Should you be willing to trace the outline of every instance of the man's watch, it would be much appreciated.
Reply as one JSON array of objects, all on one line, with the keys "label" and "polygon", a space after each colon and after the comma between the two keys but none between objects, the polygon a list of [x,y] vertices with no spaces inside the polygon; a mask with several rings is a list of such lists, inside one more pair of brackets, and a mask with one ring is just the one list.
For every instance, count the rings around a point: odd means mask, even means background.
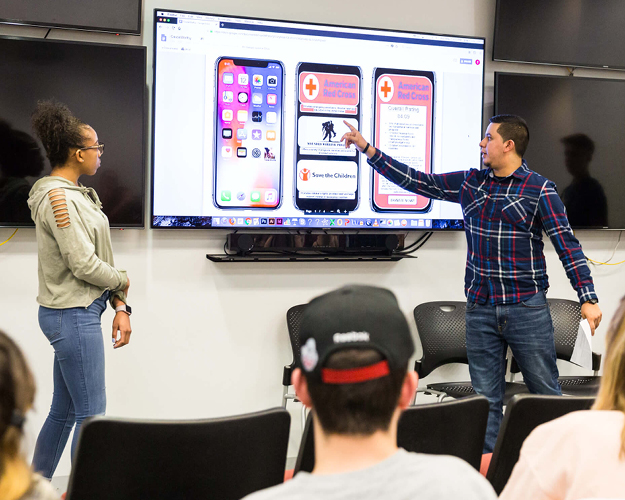
[{"label": "man's watch", "polygon": [[592,299],[587,300],[589,301],[585,301],[588,303],[593,304],[593,305],[598,303],[598,299],[594,298]]},{"label": "man's watch", "polygon": [[132,307],[126,304],[123,304],[118,306],[115,309],[116,312],[123,312],[130,316],[132,313]]}]

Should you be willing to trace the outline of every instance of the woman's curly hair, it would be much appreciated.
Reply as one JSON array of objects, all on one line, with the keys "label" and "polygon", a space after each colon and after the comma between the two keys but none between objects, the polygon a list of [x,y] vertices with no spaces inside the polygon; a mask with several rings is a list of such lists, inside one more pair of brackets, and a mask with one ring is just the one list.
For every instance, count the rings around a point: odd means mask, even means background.
[{"label": "woman's curly hair", "polygon": [[87,125],[74,116],[67,106],[55,100],[38,101],[37,107],[32,116],[32,127],[45,148],[47,156],[53,168],[66,162],[70,153],[70,149],[82,147],[84,141],[83,128]]}]

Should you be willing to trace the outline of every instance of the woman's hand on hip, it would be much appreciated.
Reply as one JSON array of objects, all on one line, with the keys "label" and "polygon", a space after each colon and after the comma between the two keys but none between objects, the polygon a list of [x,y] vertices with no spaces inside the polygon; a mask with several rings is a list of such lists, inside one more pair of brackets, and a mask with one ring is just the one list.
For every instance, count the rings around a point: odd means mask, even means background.
[{"label": "woman's hand on hip", "polygon": [[[115,348],[121,347],[128,344],[130,340],[131,331],[130,319],[129,315],[122,311],[118,311],[115,315],[113,322],[112,330],[113,346]],[[119,332],[120,334],[120,339],[117,338]]]}]

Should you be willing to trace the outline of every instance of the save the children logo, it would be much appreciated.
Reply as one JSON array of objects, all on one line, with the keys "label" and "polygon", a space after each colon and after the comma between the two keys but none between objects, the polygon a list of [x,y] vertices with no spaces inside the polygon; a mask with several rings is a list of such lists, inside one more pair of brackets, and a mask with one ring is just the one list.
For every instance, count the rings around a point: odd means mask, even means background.
[{"label": "save the children logo", "polygon": [[378,95],[381,101],[386,103],[390,101],[393,97],[394,93],[394,85],[392,80],[388,77],[384,76],[378,82],[377,89]]},{"label": "save the children logo", "polygon": [[310,171],[308,168],[304,168],[299,170],[299,176],[300,180],[305,181],[309,181]]}]

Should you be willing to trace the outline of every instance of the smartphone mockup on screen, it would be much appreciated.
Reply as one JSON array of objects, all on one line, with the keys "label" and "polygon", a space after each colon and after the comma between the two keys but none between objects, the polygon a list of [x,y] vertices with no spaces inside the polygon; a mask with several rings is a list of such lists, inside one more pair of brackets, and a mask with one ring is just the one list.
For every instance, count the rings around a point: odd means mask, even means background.
[{"label": "smartphone mockup on screen", "polygon": [[281,205],[283,112],[283,64],[278,61],[220,57],[216,63],[214,178],[214,203],[218,208],[273,209]]},{"label": "smartphone mockup on screen", "polygon": [[344,133],[349,130],[343,120],[360,130],[361,70],[355,66],[333,65],[310,63],[299,63],[297,71],[295,184],[295,206],[300,210],[310,213],[348,213],[356,209],[359,203],[359,154],[355,147],[346,148],[340,140]]},{"label": "smartphone mockup on screen", "polygon": [[[415,169],[428,173],[432,173],[433,130],[434,120],[435,74],[429,71],[422,71],[376,68],[374,74],[374,146],[395,159]],[[392,211],[411,212],[425,212],[431,209],[431,199],[404,190],[374,171],[371,184],[371,200],[373,210],[380,212]]]}]

